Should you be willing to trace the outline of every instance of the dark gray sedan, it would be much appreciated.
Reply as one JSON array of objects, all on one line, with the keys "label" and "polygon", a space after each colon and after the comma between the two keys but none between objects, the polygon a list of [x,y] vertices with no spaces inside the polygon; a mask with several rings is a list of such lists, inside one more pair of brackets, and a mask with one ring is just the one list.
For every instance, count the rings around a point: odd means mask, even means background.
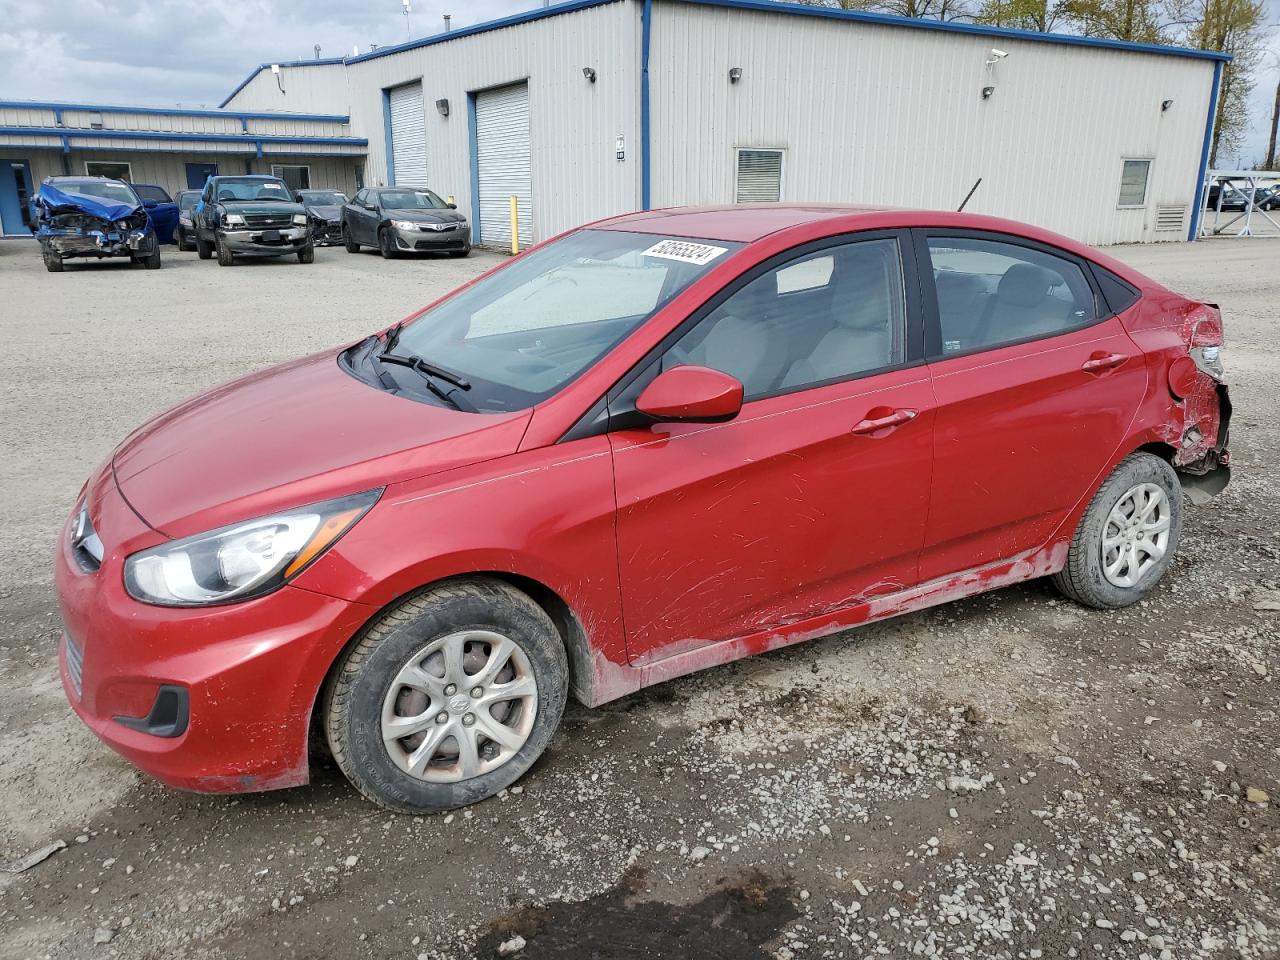
[{"label": "dark gray sedan", "polygon": [[433,192],[423,188],[399,187],[362,188],[342,209],[342,230],[346,251],[356,253],[363,246],[375,246],[386,259],[410,252],[440,252],[464,258],[471,250],[471,231],[466,218],[456,210],[456,205],[446,202]]}]

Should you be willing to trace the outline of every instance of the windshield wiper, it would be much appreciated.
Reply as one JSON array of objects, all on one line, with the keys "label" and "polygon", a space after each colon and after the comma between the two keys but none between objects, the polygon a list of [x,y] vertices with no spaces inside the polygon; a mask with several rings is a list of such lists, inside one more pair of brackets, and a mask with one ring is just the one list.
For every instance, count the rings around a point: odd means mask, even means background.
[{"label": "windshield wiper", "polygon": [[[461,410],[468,412],[477,412],[477,407],[462,394],[457,393],[459,389],[464,390],[470,389],[470,384],[456,375],[433,366],[415,356],[406,356],[390,353],[385,351],[376,355],[380,361],[407,367],[419,373],[428,389],[436,396]],[[453,385],[454,389],[446,390],[438,385],[437,378]]]},{"label": "windshield wiper", "polygon": [[461,375],[446,368],[435,365],[415,355],[398,356],[393,353],[406,322],[401,321],[388,330],[382,351],[378,355],[378,359],[409,366],[413,365],[464,390],[470,390],[473,385]]}]

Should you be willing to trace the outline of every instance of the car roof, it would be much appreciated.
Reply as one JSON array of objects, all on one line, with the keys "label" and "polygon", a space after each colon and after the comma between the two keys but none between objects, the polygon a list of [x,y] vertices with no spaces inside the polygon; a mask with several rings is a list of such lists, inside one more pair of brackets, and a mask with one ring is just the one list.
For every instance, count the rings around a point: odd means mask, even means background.
[{"label": "car roof", "polygon": [[795,204],[763,203],[698,207],[673,207],[621,215],[587,225],[593,228],[752,244],[777,233],[797,233],[796,242],[803,242],[807,233],[817,237],[861,230],[919,228],[978,231],[1006,234],[1039,242],[1093,261],[1131,282],[1146,287],[1154,283],[1128,265],[1068,237],[1028,224],[987,215],[935,210],[844,204]]},{"label": "car roof", "polygon": [[114,183],[123,183],[127,182],[116,178],[112,178],[84,175],[86,176],[55,176],[47,177],[46,181],[52,182],[75,183],[101,183],[105,182]]}]

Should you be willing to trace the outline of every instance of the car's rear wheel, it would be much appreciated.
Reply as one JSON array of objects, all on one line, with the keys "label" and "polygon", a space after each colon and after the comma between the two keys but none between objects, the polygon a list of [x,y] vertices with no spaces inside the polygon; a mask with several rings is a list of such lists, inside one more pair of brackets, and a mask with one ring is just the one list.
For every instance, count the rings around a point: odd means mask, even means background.
[{"label": "car's rear wheel", "polygon": [[387,228],[381,228],[378,233],[379,249],[382,257],[386,259],[391,259],[397,257],[397,252],[395,248],[395,242]]},{"label": "car's rear wheel", "polygon": [[210,259],[213,253],[213,246],[203,239],[197,233],[195,240],[196,251],[199,259],[204,260]]},{"label": "car's rear wheel", "polygon": [[46,248],[42,251],[42,255],[44,263],[48,272],[63,272],[64,264],[60,255]]},{"label": "car's rear wheel", "polygon": [[221,266],[231,266],[234,261],[234,255],[226,243],[220,239],[216,241],[217,262]]},{"label": "car's rear wheel", "polygon": [[529,769],[550,742],[562,716],[568,689],[567,657],[552,620],[528,596],[501,581],[477,578],[442,583],[402,602],[373,623],[337,663],[324,692],[323,714],[326,737],[336,762],[353,785],[371,801],[398,812],[422,813],[469,805],[510,786]]},{"label": "car's rear wheel", "polygon": [[1120,608],[1136,603],[1150,593],[1172,563],[1181,539],[1183,497],[1179,480],[1171,465],[1151,453],[1137,452],[1124,459],[1101,486],[1078,525],[1064,569],[1054,576],[1055,584],[1068,598],[1098,609]]},{"label": "car's rear wheel", "polygon": [[360,244],[353,239],[350,229],[347,225],[343,225],[342,231],[344,247],[348,253],[358,253],[360,250]]}]

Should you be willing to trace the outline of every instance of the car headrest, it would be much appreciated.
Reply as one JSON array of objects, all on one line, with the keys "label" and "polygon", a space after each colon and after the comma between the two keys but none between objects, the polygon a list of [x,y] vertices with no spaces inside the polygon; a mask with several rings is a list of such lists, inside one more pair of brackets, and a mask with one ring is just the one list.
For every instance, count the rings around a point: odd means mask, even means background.
[{"label": "car headrest", "polygon": [[1046,271],[1029,263],[1018,263],[1008,268],[999,282],[997,290],[997,301],[1019,307],[1031,307],[1040,304],[1046,295],[1052,283],[1052,276]]},{"label": "car headrest", "polygon": [[935,285],[941,309],[959,309],[971,307],[976,299],[985,292],[982,280],[973,274],[943,270],[935,273]]},{"label": "car headrest", "polygon": [[235,195],[233,191],[229,189],[219,190],[217,197],[218,200],[235,200]]},{"label": "car headrest", "polygon": [[889,321],[889,309],[884,263],[878,258],[859,254],[837,261],[831,284],[835,293],[834,318],[837,325],[852,329],[885,329]]}]

